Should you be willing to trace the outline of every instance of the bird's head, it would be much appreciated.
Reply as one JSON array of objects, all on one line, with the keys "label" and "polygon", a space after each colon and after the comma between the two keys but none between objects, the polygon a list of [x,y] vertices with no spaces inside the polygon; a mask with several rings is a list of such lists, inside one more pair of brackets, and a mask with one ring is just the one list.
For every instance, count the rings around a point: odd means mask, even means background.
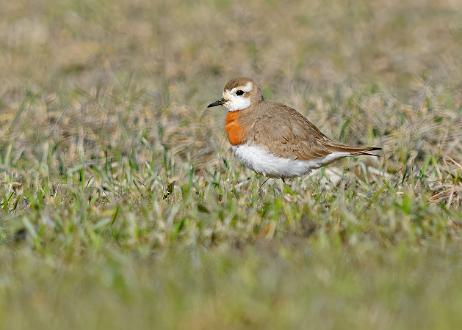
[{"label": "bird's head", "polygon": [[220,99],[208,105],[207,107],[214,107],[220,105],[222,105],[228,109],[228,111],[237,111],[246,109],[251,106],[262,101],[263,99],[262,93],[260,89],[253,80],[249,78],[241,77],[230,80],[225,86],[223,92],[223,98]]}]

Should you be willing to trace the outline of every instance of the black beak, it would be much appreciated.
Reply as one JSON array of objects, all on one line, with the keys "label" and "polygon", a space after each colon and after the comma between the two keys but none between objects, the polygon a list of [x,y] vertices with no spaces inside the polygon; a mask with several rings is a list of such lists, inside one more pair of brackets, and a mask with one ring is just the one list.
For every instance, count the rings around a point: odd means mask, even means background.
[{"label": "black beak", "polygon": [[223,98],[221,99],[220,99],[208,105],[207,108],[213,107],[221,105],[222,105],[227,101]]}]

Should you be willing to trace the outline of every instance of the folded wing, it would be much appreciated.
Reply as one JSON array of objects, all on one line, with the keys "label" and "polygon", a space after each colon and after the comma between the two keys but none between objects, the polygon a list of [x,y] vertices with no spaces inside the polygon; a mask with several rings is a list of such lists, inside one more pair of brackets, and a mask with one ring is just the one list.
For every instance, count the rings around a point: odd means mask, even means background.
[{"label": "folded wing", "polygon": [[333,153],[344,153],[344,156],[361,155],[374,155],[370,151],[382,149],[374,147],[354,147],[334,142],[326,136],[306,118],[295,110],[281,104],[265,102],[265,109],[259,109],[258,113],[253,119],[251,124],[252,128],[247,136],[247,141],[253,144],[260,145],[266,145],[268,150],[275,155],[280,157],[301,160],[307,160],[322,159]]}]

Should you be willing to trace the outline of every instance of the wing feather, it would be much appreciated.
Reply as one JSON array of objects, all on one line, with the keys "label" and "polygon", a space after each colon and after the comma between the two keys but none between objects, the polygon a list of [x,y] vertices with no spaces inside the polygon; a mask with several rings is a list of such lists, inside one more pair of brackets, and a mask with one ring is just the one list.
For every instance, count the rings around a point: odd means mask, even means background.
[{"label": "wing feather", "polygon": [[366,151],[377,150],[381,148],[361,147],[353,147],[337,143],[333,141],[326,136],[313,124],[296,110],[281,104],[267,102],[263,102],[259,107],[250,112],[248,116],[242,116],[243,121],[249,121],[243,124],[248,128],[246,136],[247,142],[258,145],[265,145],[270,152],[277,156],[285,158],[303,160],[310,160],[323,158],[334,152],[344,152],[353,155],[370,154]]}]

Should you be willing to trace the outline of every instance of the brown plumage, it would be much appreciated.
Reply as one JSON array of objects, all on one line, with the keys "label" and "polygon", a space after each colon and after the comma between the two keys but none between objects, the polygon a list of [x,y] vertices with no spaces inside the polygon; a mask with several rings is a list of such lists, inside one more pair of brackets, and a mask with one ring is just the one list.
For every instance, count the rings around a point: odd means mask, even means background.
[{"label": "brown plumage", "polygon": [[265,145],[268,150],[275,155],[284,158],[303,160],[309,160],[324,157],[333,152],[348,152],[354,155],[373,155],[368,151],[378,150],[381,148],[373,147],[354,147],[334,142],[326,136],[313,124],[296,110],[282,104],[262,101],[244,110],[239,111],[238,124],[244,130],[244,136],[241,143],[249,143],[259,145]]},{"label": "brown plumage", "polygon": [[317,127],[297,111],[283,104],[270,102],[264,100],[260,89],[251,78],[237,78],[229,81],[224,87],[223,98],[209,105],[209,107],[224,105],[228,110],[225,123],[225,131],[236,155],[246,166],[260,173],[274,177],[291,177],[306,174],[312,170],[328,164],[337,159],[349,156],[362,155],[375,155],[370,151],[381,150],[377,147],[355,147],[335,142],[322,133]]}]

